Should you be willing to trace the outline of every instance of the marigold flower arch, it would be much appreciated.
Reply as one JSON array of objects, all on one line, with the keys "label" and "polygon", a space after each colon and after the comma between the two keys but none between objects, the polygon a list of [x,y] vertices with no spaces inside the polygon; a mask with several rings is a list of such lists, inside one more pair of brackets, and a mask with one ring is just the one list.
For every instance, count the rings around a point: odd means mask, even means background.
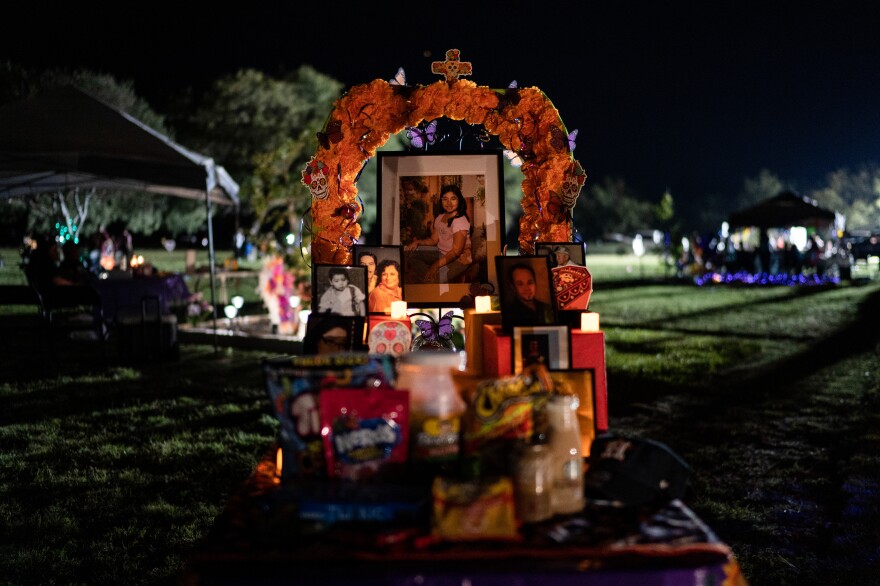
[{"label": "marigold flower arch", "polygon": [[535,87],[494,90],[467,80],[441,80],[426,86],[400,86],[378,79],[365,84],[354,86],[336,102],[323,132],[319,133],[319,147],[303,172],[303,182],[312,189],[312,258],[317,263],[344,264],[350,262],[351,246],[360,236],[361,228],[356,220],[361,211],[356,182],[363,165],[390,136],[412,126],[441,117],[483,125],[487,132],[498,137],[502,145],[522,157],[522,217],[520,221],[519,247],[524,254],[533,253],[535,241],[571,241],[571,210],[587,175],[570,152],[565,128],[557,110],[543,92]]}]

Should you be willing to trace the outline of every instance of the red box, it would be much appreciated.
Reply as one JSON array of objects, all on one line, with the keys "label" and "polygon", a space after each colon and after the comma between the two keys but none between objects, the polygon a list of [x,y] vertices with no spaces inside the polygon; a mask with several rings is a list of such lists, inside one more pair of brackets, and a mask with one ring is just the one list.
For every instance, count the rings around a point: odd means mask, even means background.
[{"label": "red box", "polygon": [[595,392],[596,424],[599,432],[607,431],[608,427],[607,402],[607,389],[604,332],[587,332],[577,329],[571,329],[571,348],[572,368],[579,369],[593,369],[595,378]]},{"label": "red box", "polygon": [[[575,369],[590,369],[594,370],[595,390],[595,412],[597,429],[600,433],[608,430],[607,399],[607,388],[604,332],[585,332],[578,329],[571,329],[571,367]],[[511,353],[511,336],[502,334],[501,325],[483,325],[483,362],[484,374],[488,376],[506,376],[512,374]]]}]

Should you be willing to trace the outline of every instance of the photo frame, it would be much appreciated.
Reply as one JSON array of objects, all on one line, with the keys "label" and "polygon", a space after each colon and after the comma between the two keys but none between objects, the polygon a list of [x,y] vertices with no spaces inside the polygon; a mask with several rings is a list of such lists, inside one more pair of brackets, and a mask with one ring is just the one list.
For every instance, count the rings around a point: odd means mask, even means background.
[{"label": "photo frame", "polygon": [[[501,254],[505,232],[504,223],[502,157],[500,152],[461,153],[439,152],[379,152],[378,208],[380,243],[403,246],[405,299],[409,305],[420,307],[438,307],[444,305],[457,305],[461,298],[469,293],[471,282],[490,283],[497,289],[498,283],[493,258]],[[459,256],[450,262],[449,253],[455,250],[457,234],[467,232]],[[457,199],[457,207],[448,210],[443,207],[443,194],[448,200]],[[440,192],[452,185],[459,191]]]},{"label": "photo frame", "polygon": [[[535,246],[536,255],[545,255],[550,256],[551,262],[551,268],[568,265],[571,266],[586,266],[586,244],[583,242],[542,242],[538,241]],[[567,254],[569,259],[560,258],[559,254]]]},{"label": "photo frame", "polygon": [[550,263],[548,256],[532,255],[496,257],[496,271],[500,284],[499,290],[502,319],[502,330],[509,335],[515,326],[531,326],[554,325],[558,324]]},{"label": "photo frame", "polygon": [[552,325],[550,326],[517,326],[513,328],[511,347],[512,356],[511,362],[514,374],[522,372],[523,368],[535,362],[543,363],[548,369],[559,370],[568,369],[571,363],[570,354],[570,338],[569,327],[562,325]]},{"label": "photo frame", "polygon": [[363,339],[366,318],[362,316],[347,316],[325,313],[311,313],[307,321],[306,332],[303,342],[303,353],[309,355],[327,354],[365,350]]},{"label": "photo frame", "polygon": [[551,261],[551,270],[556,307],[559,316],[567,312],[578,311],[584,311],[588,308],[592,290],[592,281],[591,274],[585,265],[586,253],[586,245],[582,242],[537,242],[536,247],[536,253],[547,255]]},{"label": "photo frame", "polygon": [[[367,266],[367,286],[366,290],[368,309],[368,314],[391,314],[390,302],[403,300],[405,289],[403,275],[403,251],[402,246],[387,245],[383,246],[363,245],[353,245],[352,250],[352,261],[355,266]],[[385,270],[389,272],[388,283],[382,284],[382,274]],[[397,274],[396,279],[392,276],[395,271]]]},{"label": "photo frame", "polygon": [[[345,316],[367,316],[367,268],[363,266],[357,266],[322,264],[317,264],[312,266],[312,314],[331,314]],[[345,276],[345,283],[341,282],[337,275]]]},{"label": "photo frame", "polygon": [[563,393],[576,395],[578,399],[578,406],[576,411],[581,437],[581,455],[585,458],[589,458],[591,445],[598,433],[595,402],[596,388],[596,378],[594,369],[567,369],[558,371],[550,371],[549,375],[556,389]]}]

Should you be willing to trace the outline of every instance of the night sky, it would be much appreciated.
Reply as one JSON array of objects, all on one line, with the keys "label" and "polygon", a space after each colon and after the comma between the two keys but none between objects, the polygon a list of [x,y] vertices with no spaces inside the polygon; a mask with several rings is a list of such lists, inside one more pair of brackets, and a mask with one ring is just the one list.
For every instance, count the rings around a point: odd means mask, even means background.
[{"label": "night sky", "polygon": [[429,62],[442,59],[446,49],[458,48],[474,68],[473,82],[502,89],[515,79],[521,87],[538,86],[554,102],[569,130],[579,129],[576,154],[593,182],[609,175],[623,177],[644,197],[656,201],[667,186],[680,203],[697,206],[708,193],[733,198],[742,188],[743,180],[767,168],[805,192],[834,170],[880,160],[880,20],[871,5],[810,9],[793,2],[673,2],[669,3],[522,1],[449,3],[417,2],[319,2],[256,2],[236,4],[234,9],[210,8],[200,15],[179,12],[184,3],[118,4],[108,10],[72,2],[63,7],[29,3],[33,16],[8,20],[0,39],[0,58],[35,67],[82,66],[135,81],[136,90],[161,112],[170,95],[248,66],[279,75],[305,62],[349,85],[390,77],[403,66],[410,84],[434,82]]}]

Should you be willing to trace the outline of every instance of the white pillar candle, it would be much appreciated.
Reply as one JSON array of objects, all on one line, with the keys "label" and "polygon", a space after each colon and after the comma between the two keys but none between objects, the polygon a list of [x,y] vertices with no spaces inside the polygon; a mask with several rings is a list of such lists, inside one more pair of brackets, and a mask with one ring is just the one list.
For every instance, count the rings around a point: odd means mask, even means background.
[{"label": "white pillar candle", "polygon": [[407,303],[404,301],[391,301],[391,319],[406,319],[407,315]]},{"label": "white pillar candle", "polygon": [[583,312],[581,315],[581,330],[587,332],[600,332],[599,314],[595,312]]},{"label": "white pillar candle", "polygon": [[478,313],[487,313],[491,311],[491,296],[475,296],[475,311]]}]

